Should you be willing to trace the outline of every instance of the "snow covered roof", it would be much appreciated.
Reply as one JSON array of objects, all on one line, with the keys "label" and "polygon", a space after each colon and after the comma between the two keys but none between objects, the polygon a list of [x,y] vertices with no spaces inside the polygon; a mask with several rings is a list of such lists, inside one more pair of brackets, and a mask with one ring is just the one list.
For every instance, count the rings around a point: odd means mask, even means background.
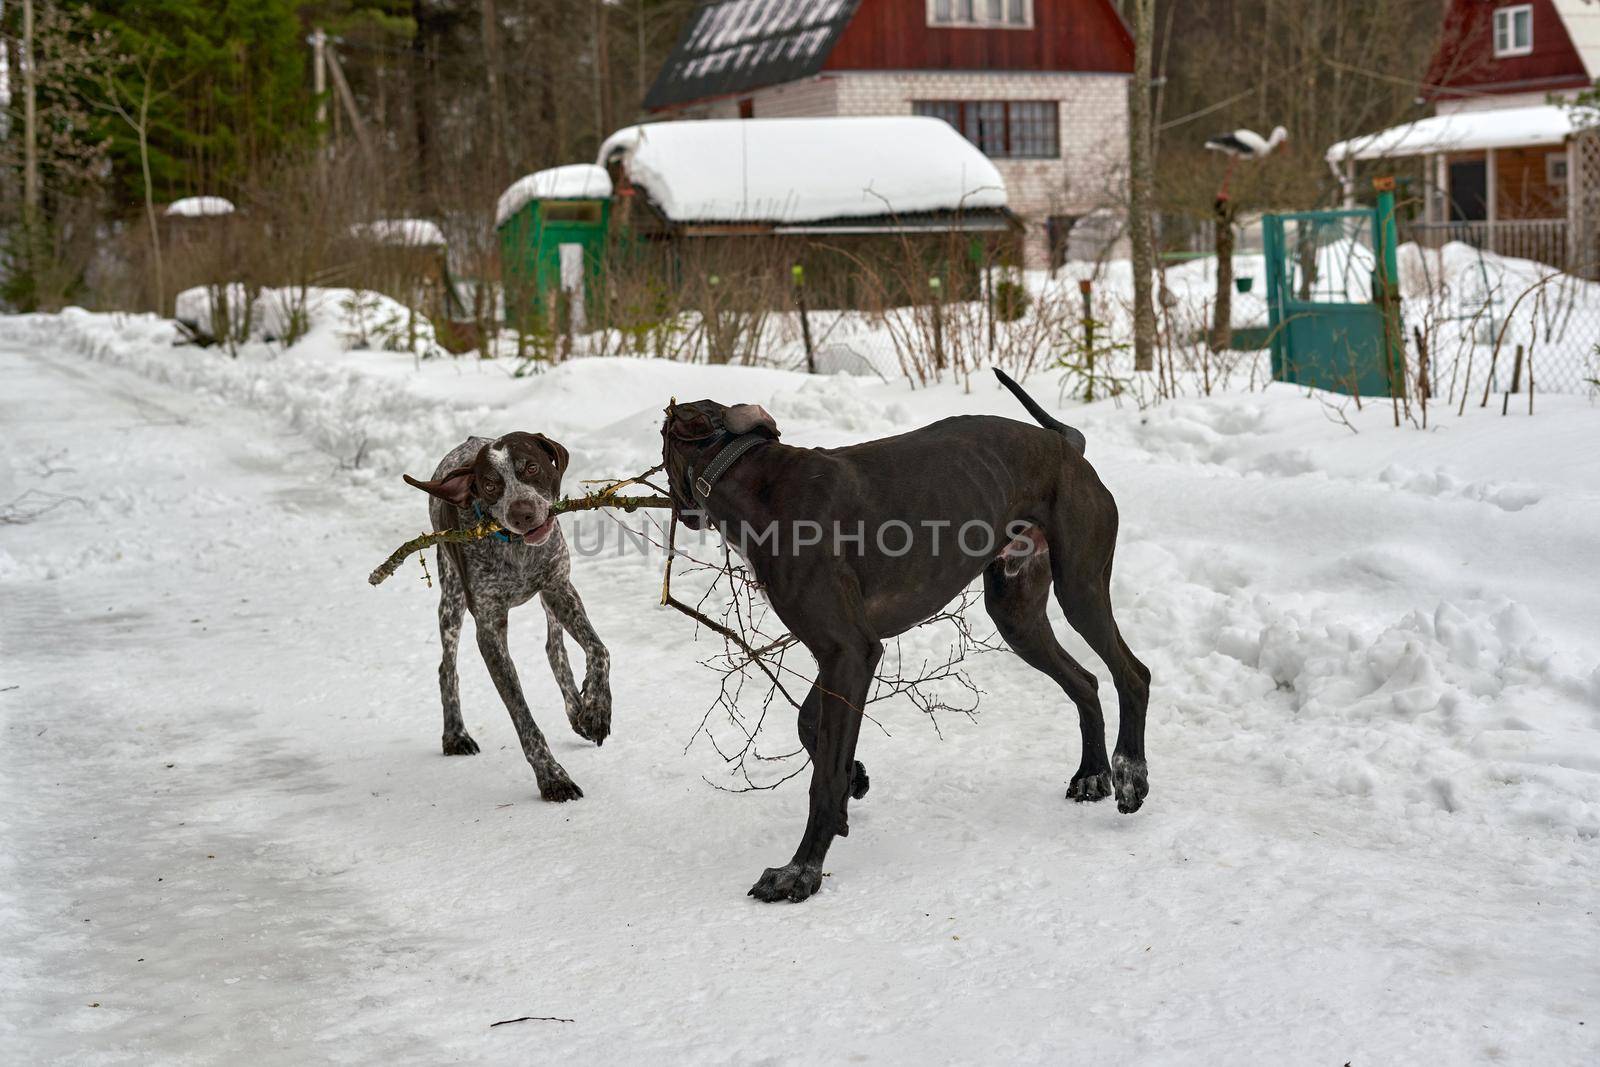
[{"label": "snow covered roof", "polygon": [[1415,156],[1447,151],[1467,151],[1494,148],[1561,144],[1576,130],[1575,109],[1551,104],[1465,111],[1435,116],[1333,144],[1325,154],[1329,162]]},{"label": "snow covered roof", "polygon": [[652,110],[707,97],[746,91],[816,75],[859,5],[859,0],[714,0],[703,4],[690,15],[677,42],[646,97],[645,108]]},{"label": "snow covered roof", "polygon": [[185,217],[194,218],[226,215],[234,213],[235,207],[233,203],[225,198],[217,196],[195,196],[177,199],[166,207],[165,214],[170,217]]},{"label": "snow covered roof", "polygon": [[572,164],[535,172],[525,176],[508,187],[498,200],[496,227],[502,225],[531,201],[537,199],[608,199],[612,194],[612,185],[609,176],[603,167],[592,164]]},{"label": "snow covered roof", "polygon": [[447,243],[444,234],[438,225],[430,220],[409,218],[377,220],[373,222],[350,226],[350,236],[380,244],[415,247],[426,247],[443,246]]},{"label": "snow covered roof", "polygon": [[791,223],[924,212],[1005,208],[1005,183],[991,161],[942,119],[904,116],[682,121],[637,125],[616,132],[600,147],[600,163],[621,159],[631,182],[645,191],[668,218],[675,222],[758,222]]}]

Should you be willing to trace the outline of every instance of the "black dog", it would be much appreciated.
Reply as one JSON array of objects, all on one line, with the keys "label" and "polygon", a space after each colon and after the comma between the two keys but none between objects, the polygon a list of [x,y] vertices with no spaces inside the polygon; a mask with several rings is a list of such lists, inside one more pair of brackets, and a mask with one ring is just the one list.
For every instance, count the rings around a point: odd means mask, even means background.
[{"label": "black dog", "polygon": [[[478,646],[492,679],[509,712],[544,799],[560,802],[584,795],[553,756],[526,703],[507,646],[508,611],[539,594],[547,617],[546,651],[572,728],[578,735],[601,745],[610,730],[609,654],[592,627],[570,579],[570,555],[550,505],[558,498],[569,455],[564,447],[540,434],[510,433],[494,441],[474,437],[454,448],[439,464],[433,480],[424,482],[405,476],[406,482],[431,494],[430,515],[435,530],[463,529],[492,517],[506,532],[476,542],[440,544],[438,551],[440,587],[439,620],[443,654],[439,672],[444,719],[442,744],[445,755],[475,755],[479,748],[466,731],[461,715],[456,661],[464,610],[473,614]],[[562,632],[572,634],[585,654],[585,679],[581,692],[574,683]]]},{"label": "black dog", "polygon": [[[664,456],[675,515],[693,529],[714,524],[746,559],[780,619],[817,660],[818,676],[799,714],[799,737],[813,760],[809,818],[795,857],[785,866],[767,869],[749,893],[764,901],[805,899],[819,888],[824,857],[834,837],[848,835],[847,800],[864,792],[865,774],[854,759],[863,708],[885,638],[904,632],[935,613],[982,573],[987,611],[1014,652],[1062,686],[1079,711],[1083,756],[1066,795],[1078,801],[1100,800],[1115,790],[1119,811],[1134,813],[1148,793],[1144,735],[1150,673],[1123,641],[1113,616],[1109,588],[1117,525],[1116,502],[1083,457],[1084,436],[1049,416],[1006,375],[996,372],[1044,429],[996,416],[956,416],[896,437],[835,449],[800,449],[780,444],[774,420],[758,405],[727,406],[708,400],[670,406],[663,428]],[[1096,679],[1057,643],[1044,611],[1052,586],[1068,620],[1110,668],[1119,697],[1120,724],[1114,758],[1108,760]]]}]

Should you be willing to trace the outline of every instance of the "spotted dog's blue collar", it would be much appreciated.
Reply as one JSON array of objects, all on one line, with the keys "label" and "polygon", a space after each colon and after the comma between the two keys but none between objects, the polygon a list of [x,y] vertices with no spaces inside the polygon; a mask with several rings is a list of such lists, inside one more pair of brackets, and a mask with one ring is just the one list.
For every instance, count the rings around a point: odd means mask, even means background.
[{"label": "spotted dog's blue collar", "polygon": [[[512,540],[510,535],[507,531],[501,530],[488,535],[492,538],[503,543],[511,544]],[[473,500],[473,509],[475,517],[480,523],[487,520],[488,518],[483,511],[479,502]]]}]

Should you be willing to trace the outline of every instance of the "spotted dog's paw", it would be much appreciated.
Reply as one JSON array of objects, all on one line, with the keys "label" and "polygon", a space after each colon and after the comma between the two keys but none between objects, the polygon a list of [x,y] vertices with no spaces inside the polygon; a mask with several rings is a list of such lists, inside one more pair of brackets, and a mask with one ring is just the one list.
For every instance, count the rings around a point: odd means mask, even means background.
[{"label": "spotted dog's paw", "polygon": [[1112,773],[1119,812],[1128,814],[1138,811],[1149,791],[1146,761],[1115,754],[1112,759]]},{"label": "spotted dog's paw", "polygon": [[447,756],[468,755],[478,754],[479,748],[476,742],[465,732],[458,733],[445,733],[442,737],[442,753]]},{"label": "spotted dog's paw", "polygon": [[765,902],[789,901],[802,902],[816,892],[821,883],[820,867],[791,863],[783,867],[766,869],[755,885],[748,891],[748,895]]},{"label": "spotted dog's paw", "polygon": [[558,803],[579,799],[584,795],[582,791],[561,768],[557,767],[538,775],[541,799],[549,802]]},{"label": "spotted dog's paw", "polygon": [[610,734],[612,705],[609,686],[604,684],[585,685],[578,712],[570,717],[570,722],[575,734],[600,746]]}]

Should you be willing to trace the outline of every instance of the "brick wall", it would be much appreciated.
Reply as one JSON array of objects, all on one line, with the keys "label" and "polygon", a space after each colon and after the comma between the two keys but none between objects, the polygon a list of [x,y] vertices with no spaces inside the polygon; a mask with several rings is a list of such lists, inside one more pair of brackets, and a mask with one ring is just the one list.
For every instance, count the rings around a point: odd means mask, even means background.
[{"label": "brick wall", "polygon": [[[748,93],[756,118],[844,115],[910,115],[915,100],[1053,100],[1059,103],[1061,158],[993,161],[1007,183],[1008,204],[1026,225],[1024,247],[1027,266],[1040,267],[1048,265],[1047,218],[1053,215],[1080,216],[1095,210],[1117,207],[1126,170],[1127,106],[1126,79],[1118,75],[1075,73],[910,71],[837,73]],[[738,118],[739,98],[725,98],[677,111],[678,118]]]}]

